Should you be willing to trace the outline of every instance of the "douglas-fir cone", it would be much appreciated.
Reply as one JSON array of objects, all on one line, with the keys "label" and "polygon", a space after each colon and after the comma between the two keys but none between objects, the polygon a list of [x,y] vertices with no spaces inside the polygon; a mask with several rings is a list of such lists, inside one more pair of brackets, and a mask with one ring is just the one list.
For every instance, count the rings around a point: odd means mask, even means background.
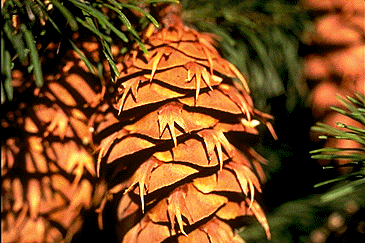
[{"label": "douglas-fir cone", "polygon": [[82,230],[85,212],[99,205],[105,190],[105,186],[96,176],[95,161],[92,155],[93,150],[90,126],[92,119],[95,115],[100,97],[94,89],[98,86],[96,77],[91,75],[84,66],[76,52],[70,51],[54,69],[55,73],[49,73],[45,75],[45,84],[41,89],[33,87],[20,71],[13,71],[13,81],[17,95],[17,99],[4,104],[5,116],[0,120],[3,130],[4,141],[1,148],[2,194],[2,242],[71,242],[75,234]]},{"label": "douglas-fir cone", "polygon": [[[5,102],[6,114],[1,120],[1,125],[6,135],[1,147],[2,191],[2,236],[5,242],[71,242],[83,226],[85,212],[97,209],[100,227],[110,226],[108,213],[114,210],[118,222],[115,228],[120,242],[200,242],[244,242],[234,231],[245,225],[246,216],[254,216],[260,223],[270,239],[269,227],[263,210],[257,201],[256,195],[261,192],[261,183],[266,181],[262,166],[267,161],[254,151],[249,140],[258,134],[255,126],[265,123],[275,136],[269,121],[272,117],[255,109],[245,79],[235,66],[221,57],[215,47],[213,36],[187,27],[180,21],[180,5],[160,5],[159,14],[163,25],[160,29],[148,28],[141,39],[148,53],[137,44],[123,56],[114,55],[120,75],[114,84],[107,82],[110,78],[107,73],[91,74],[75,50],[52,63],[52,57],[43,57],[42,62],[45,83],[41,89],[32,86],[30,77],[15,77],[22,72],[13,71],[13,81],[16,100]],[[96,70],[101,61],[99,54],[101,47],[96,40],[81,41],[75,40],[84,54],[91,58],[92,64]],[[237,149],[232,140],[234,136],[243,138]],[[108,63],[104,60],[103,67],[108,72]],[[117,46],[112,46],[112,54],[116,50]]]},{"label": "douglas-fir cone", "polygon": [[118,59],[122,75],[116,80],[117,90],[116,99],[111,103],[115,109],[108,114],[96,130],[96,137],[101,141],[97,167],[97,173],[108,181],[109,190],[99,210],[102,216],[102,211],[108,200],[118,204],[116,212],[120,224],[119,235],[123,242],[237,242],[243,241],[234,231],[234,227],[243,216],[254,215],[261,224],[270,238],[269,227],[262,209],[255,199],[255,194],[261,192],[260,183],[265,180],[261,164],[267,162],[248,145],[240,145],[240,151],[230,142],[226,135],[229,131],[241,136],[253,136],[247,134],[257,134],[256,126],[261,122],[270,125],[268,121],[272,117],[256,110],[249,95],[249,89],[243,76],[231,63],[221,57],[214,46],[214,41],[211,35],[198,32],[184,25],[179,18],[179,5],[171,5],[160,11],[164,25],[161,29],[148,29],[142,40],[148,51],[148,55],[137,45],[129,52]]}]

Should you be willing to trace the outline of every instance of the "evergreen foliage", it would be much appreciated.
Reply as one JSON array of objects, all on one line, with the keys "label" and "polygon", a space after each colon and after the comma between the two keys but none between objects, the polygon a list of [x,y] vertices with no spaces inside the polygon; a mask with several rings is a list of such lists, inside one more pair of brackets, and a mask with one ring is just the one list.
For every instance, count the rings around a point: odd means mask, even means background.
[{"label": "evergreen foliage", "polygon": [[365,128],[365,96],[357,92],[354,97],[347,96],[346,99],[339,96],[338,98],[344,106],[346,108],[342,109],[337,107],[330,107],[335,111],[352,119],[359,122],[360,126],[351,126],[338,122],[335,124],[339,127],[333,127],[323,123],[317,123],[316,126],[312,127],[312,130],[323,133],[320,138],[325,139],[332,138],[344,140],[350,140],[362,145],[358,148],[323,148],[311,151],[312,157],[314,159],[318,159],[334,161],[341,159],[347,162],[339,166],[339,164],[327,166],[324,168],[329,169],[335,169],[339,167],[349,167],[353,169],[350,172],[319,184],[317,186],[338,182],[345,180],[364,180],[365,176]]},{"label": "evergreen foliage", "polygon": [[[337,169],[340,167],[350,167],[353,169],[348,173],[337,176],[319,183],[315,186],[319,189],[325,192],[302,199],[288,202],[275,209],[273,213],[268,216],[268,222],[270,226],[272,234],[272,242],[355,242],[362,237],[364,233],[362,224],[365,222],[360,218],[364,216],[365,198],[365,151],[364,147],[365,129],[365,96],[357,92],[353,97],[337,97],[345,107],[343,108],[331,107],[335,111],[349,117],[359,122],[359,126],[349,126],[338,122],[336,128],[322,123],[317,123],[311,130],[322,133],[321,138],[326,139],[330,138],[351,140],[363,145],[359,148],[323,148],[311,151],[313,159],[329,160],[334,162],[340,159],[346,159],[347,163],[340,165],[333,163],[335,165],[327,166],[324,169]],[[241,237],[248,242],[268,242],[259,226],[254,225],[240,232]],[[337,226],[335,222],[339,222]],[[321,236],[322,241],[319,240]]]},{"label": "evergreen foliage", "polygon": [[[152,22],[157,28],[159,24],[156,19],[147,11],[142,6],[160,2],[178,2],[173,0],[169,1],[162,1],[156,0],[121,2],[113,0],[84,1],[74,0],[67,0],[63,1],[53,0],[46,1],[36,0],[28,0],[24,1],[12,0],[2,1],[1,15],[2,13],[1,46],[1,91],[2,103],[7,99],[12,100],[13,96],[13,90],[11,82],[11,71],[15,68],[21,68],[30,73],[34,74],[34,81],[39,88],[43,83],[42,67],[41,66],[42,55],[48,47],[51,42],[55,42],[60,46],[65,44],[70,45],[80,56],[92,73],[96,73],[87,57],[80,51],[73,40],[72,35],[82,28],[86,29],[101,42],[103,49],[103,55],[108,61],[115,75],[119,77],[119,73],[116,67],[111,54],[110,45],[119,39],[124,42],[135,41],[145,50],[137,31],[146,26],[146,22]],[[131,14],[132,10],[135,14],[139,14],[138,25],[132,24],[131,17],[136,17]]]},{"label": "evergreen foliage", "polygon": [[214,33],[218,38],[220,46],[224,56],[240,69],[244,76],[248,78],[253,98],[257,107],[265,111],[270,111],[270,99],[285,95],[287,108],[289,112],[293,110],[300,99],[304,97],[307,91],[301,72],[301,60],[299,56],[299,43],[304,40],[301,33],[310,28],[311,24],[305,12],[295,2],[278,0],[264,1],[234,1],[230,0],[216,1],[199,1],[189,0],[181,2],[185,8],[184,15],[185,21],[204,31]]}]

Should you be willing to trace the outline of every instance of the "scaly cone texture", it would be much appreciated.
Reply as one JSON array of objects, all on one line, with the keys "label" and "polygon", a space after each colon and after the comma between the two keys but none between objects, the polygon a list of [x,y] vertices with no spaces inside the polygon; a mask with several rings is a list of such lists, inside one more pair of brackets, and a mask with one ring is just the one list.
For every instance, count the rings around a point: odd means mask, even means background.
[{"label": "scaly cone texture", "polygon": [[[227,138],[226,132],[234,132],[242,136],[249,134],[258,134],[255,128],[262,120],[265,124],[271,117],[254,109],[245,79],[233,65],[221,57],[213,45],[213,38],[208,34],[202,34],[183,25],[173,7],[164,18],[165,28],[152,31],[148,30],[143,40],[149,54],[147,56],[138,46],[122,58],[122,77],[117,80],[118,96],[114,104],[115,110],[106,116],[106,121],[97,129],[101,140],[97,172],[109,181],[109,192],[101,208],[113,194],[117,205],[117,217],[121,225],[118,230],[123,242],[160,242],[164,241],[185,242],[243,242],[234,232],[230,224],[243,219],[243,216],[254,215],[264,228],[270,239],[269,228],[263,210],[255,199],[255,192],[261,192],[260,181],[264,180],[264,175],[260,164],[266,161],[247,145],[243,146],[243,151],[238,151]],[[232,79],[239,79],[245,88],[235,87]]]},{"label": "scaly cone texture", "polygon": [[[314,31],[307,33],[307,37],[310,41],[309,52],[305,58],[304,72],[311,92],[308,100],[315,120],[335,127],[338,122],[357,127],[362,125],[357,122],[330,109],[332,106],[345,108],[336,95],[355,97],[356,91],[365,96],[365,68],[364,64],[365,56],[365,23],[364,19],[365,13],[365,5],[363,0],[356,0],[348,1],[336,0],[320,1],[302,0],[301,4],[314,18]],[[358,143],[350,140],[342,139],[328,139],[324,145],[326,147],[356,148],[361,149]],[[322,146],[322,141],[318,141],[319,133],[311,133],[311,139]],[[351,167],[343,166],[338,169],[338,173],[345,174],[349,172]],[[339,159],[334,163],[341,165],[348,163],[347,159]],[[319,163],[324,166],[330,165],[330,160],[320,160]]]},{"label": "scaly cone texture", "polygon": [[95,112],[98,99],[98,95],[89,85],[93,79],[76,54],[71,51],[71,55],[63,56],[62,70],[55,75],[51,74],[45,76],[46,83],[41,89],[27,88],[28,84],[18,71],[14,71],[13,80],[14,84],[18,86],[15,100],[2,105],[6,115],[0,120],[5,138],[2,142],[1,155],[2,184],[1,191],[2,201],[1,216],[2,242],[70,242],[72,238],[81,228],[84,220],[82,212],[98,205],[106,187],[98,183],[95,168],[95,159],[91,156],[92,148],[90,126],[92,116]]}]

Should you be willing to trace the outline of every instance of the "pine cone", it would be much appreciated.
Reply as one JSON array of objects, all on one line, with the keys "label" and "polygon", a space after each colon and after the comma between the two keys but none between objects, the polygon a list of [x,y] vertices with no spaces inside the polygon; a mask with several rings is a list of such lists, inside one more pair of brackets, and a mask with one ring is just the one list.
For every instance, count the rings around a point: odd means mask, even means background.
[{"label": "pine cone", "polygon": [[[50,74],[45,77],[46,83],[41,89],[29,87],[28,82],[14,76],[14,81],[18,86],[14,101],[5,103],[3,107],[8,110],[1,122],[6,138],[2,143],[1,153],[2,165],[2,236],[3,242],[70,242],[75,234],[81,229],[83,222],[83,212],[97,206],[104,192],[105,186],[97,180],[94,159],[91,155],[92,151],[92,135],[90,131],[90,126],[93,115],[96,111],[98,95],[90,85],[93,77],[80,64],[80,60],[73,51],[68,57],[64,57],[63,70],[56,75]],[[22,74],[16,70],[15,74]]]},{"label": "pine cone", "polygon": [[[255,198],[255,192],[261,192],[260,181],[264,181],[264,174],[260,164],[266,161],[247,144],[242,145],[240,152],[225,135],[229,132],[249,137],[257,133],[256,127],[261,121],[267,124],[271,116],[261,113],[254,108],[245,79],[233,65],[221,57],[215,48],[212,36],[198,32],[183,25],[179,17],[179,11],[170,7],[159,12],[165,12],[162,21],[165,27],[152,31],[148,30],[142,41],[148,50],[147,56],[138,45],[119,60],[123,65],[122,76],[116,82],[118,94],[113,105],[115,109],[106,115],[106,119],[97,130],[97,137],[101,140],[97,172],[109,182],[109,195],[105,197],[102,209],[108,199],[115,195],[114,201],[117,205],[117,216],[121,226],[118,230],[123,242],[243,242],[234,232],[232,227],[239,221],[242,227],[243,216],[254,215],[262,225],[270,239],[269,228],[263,211]],[[241,82],[244,88],[236,84],[237,80]]]}]

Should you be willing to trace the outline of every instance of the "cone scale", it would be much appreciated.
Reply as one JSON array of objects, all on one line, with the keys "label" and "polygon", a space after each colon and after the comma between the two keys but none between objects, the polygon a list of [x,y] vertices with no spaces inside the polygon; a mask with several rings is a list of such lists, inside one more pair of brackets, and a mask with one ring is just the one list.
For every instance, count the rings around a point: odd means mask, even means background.
[{"label": "cone scale", "polygon": [[92,118],[96,112],[99,99],[97,93],[91,85],[93,76],[81,65],[80,58],[75,52],[70,51],[58,68],[57,74],[45,74],[45,84],[41,89],[28,85],[26,78],[17,81],[14,77],[14,82],[21,82],[15,91],[19,92],[16,100],[4,104],[5,115],[0,121],[6,137],[2,143],[1,152],[2,168],[2,242],[71,242],[75,234],[81,231],[84,221],[83,212],[91,209],[100,203],[101,196],[105,188],[96,176],[95,161],[92,155],[93,148],[90,127]]},{"label": "cone scale", "polygon": [[[98,163],[98,174],[109,181],[109,192],[105,199],[104,204],[111,194],[116,196],[113,202],[117,204],[117,217],[121,225],[118,231],[122,242],[243,242],[235,233],[230,222],[248,215],[254,215],[262,225],[270,239],[269,228],[263,211],[255,199],[255,194],[261,192],[260,182],[265,179],[260,165],[266,161],[249,147],[240,151],[229,141],[225,134],[233,131],[244,137],[248,134],[257,134],[256,126],[262,121],[266,123],[271,117],[256,110],[253,105],[245,79],[233,65],[221,57],[214,46],[214,41],[209,34],[200,33],[186,26],[180,21],[178,8],[170,5],[162,19],[164,26],[151,32],[142,39],[148,51],[148,56],[137,46],[120,59],[122,64],[121,76],[116,82],[118,93],[113,103],[114,110],[104,122],[109,125],[101,125],[97,135],[101,141]],[[243,86],[235,85],[238,79]]]}]

